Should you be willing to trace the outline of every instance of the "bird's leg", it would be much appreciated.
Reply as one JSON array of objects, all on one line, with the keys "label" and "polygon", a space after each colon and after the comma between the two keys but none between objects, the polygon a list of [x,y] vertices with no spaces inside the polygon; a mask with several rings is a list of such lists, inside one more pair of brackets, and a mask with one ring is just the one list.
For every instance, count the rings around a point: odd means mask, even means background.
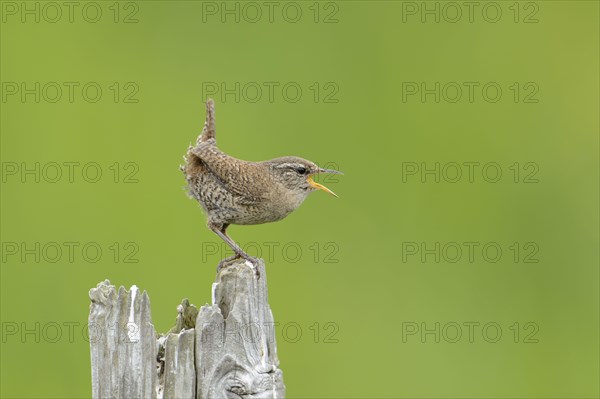
[{"label": "bird's leg", "polygon": [[[247,254],[226,234],[226,230],[229,224],[224,224],[220,225],[212,223],[208,223],[208,227],[227,243],[231,247],[235,254],[234,256],[226,258],[220,262],[218,266],[218,271],[223,267],[225,263],[234,259],[241,258],[251,262],[254,266],[258,264],[258,260],[255,258]],[[258,270],[256,267],[255,272],[258,276]]]},{"label": "bird's leg", "polygon": [[216,224],[209,223],[209,228],[214,232],[228,244],[237,256],[251,261],[255,259],[247,254],[226,234],[226,230],[229,224],[216,225]]}]

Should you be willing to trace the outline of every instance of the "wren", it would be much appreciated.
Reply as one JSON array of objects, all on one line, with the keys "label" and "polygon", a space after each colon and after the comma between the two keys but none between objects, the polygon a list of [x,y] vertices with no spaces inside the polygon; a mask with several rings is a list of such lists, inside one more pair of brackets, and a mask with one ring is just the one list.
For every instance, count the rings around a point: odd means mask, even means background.
[{"label": "wren", "polygon": [[197,200],[206,214],[208,227],[232,248],[234,255],[221,261],[218,270],[231,260],[241,258],[256,264],[256,259],[247,254],[225,232],[230,225],[253,225],[279,221],[298,208],[310,193],[317,190],[323,190],[337,197],[331,190],[313,180],[313,176],[320,173],[343,174],[338,171],[321,168],[311,161],[296,156],[287,156],[259,162],[254,162],[237,159],[222,152],[216,145],[215,116],[214,100],[208,99],[206,106],[206,121],[203,129],[194,146],[190,146],[184,159],[186,164],[180,167],[186,178],[189,196]]}]

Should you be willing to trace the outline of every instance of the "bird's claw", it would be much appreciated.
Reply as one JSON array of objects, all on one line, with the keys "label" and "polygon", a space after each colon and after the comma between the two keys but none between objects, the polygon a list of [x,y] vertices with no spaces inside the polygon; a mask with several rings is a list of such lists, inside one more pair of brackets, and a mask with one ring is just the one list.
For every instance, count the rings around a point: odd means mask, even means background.
[{"label": "bird's claw", "polygon": [[249,265],[252,268],[257,279],[257,280],[260,279],[260,273],[258,269],[258,265],[259,263],[258,258],[250,257],[252,256],[246,256],[248,257],[244,257],[244,259],[252,264],[251,266]]}]

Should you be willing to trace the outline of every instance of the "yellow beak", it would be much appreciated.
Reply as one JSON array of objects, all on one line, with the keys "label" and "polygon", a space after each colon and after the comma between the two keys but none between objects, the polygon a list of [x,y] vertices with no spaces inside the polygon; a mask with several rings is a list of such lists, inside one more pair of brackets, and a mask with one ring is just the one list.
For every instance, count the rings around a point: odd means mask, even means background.
[{"label": "yellow beak", "polygon": [[336,197],[339,197],[335,193],[323,185],[322,185],[318,183],[313,180],[312,176],[309,176],[307,179],[307,183],[308,181],[309,185],[317,189],[320,189]]}]

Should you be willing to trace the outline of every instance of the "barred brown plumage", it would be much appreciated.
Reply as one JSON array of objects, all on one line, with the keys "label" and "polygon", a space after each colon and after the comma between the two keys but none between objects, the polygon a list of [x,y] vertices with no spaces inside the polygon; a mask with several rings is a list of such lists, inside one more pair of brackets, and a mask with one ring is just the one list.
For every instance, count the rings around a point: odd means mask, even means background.
[{"label": "barred brown plumage", "polygon": [[232,224],[243,225],[261,224],[281,220],[299,207],[310,192],[320,189],[335,195],[332,191],[311,179],[317,173],[342,173],[338,171],[320,168],[315,163],[298,157],[288,156],[260,162],[243,161],[230,156],[221,151],[216,144],[215,117],[214,101],[210,98],[206,104],[206,121],[203,129],[194,146],[190,146],[185,157],[185,164],[181,168],[187,180],[189,196],[198,201],[206,214],[208,227],[226,242],[233,250],[235,255],[220,262],[219,268],[223,267],[228,261],[241,257],[255,264],[256,260],[244,252],[226,233],[227,227]]}]

